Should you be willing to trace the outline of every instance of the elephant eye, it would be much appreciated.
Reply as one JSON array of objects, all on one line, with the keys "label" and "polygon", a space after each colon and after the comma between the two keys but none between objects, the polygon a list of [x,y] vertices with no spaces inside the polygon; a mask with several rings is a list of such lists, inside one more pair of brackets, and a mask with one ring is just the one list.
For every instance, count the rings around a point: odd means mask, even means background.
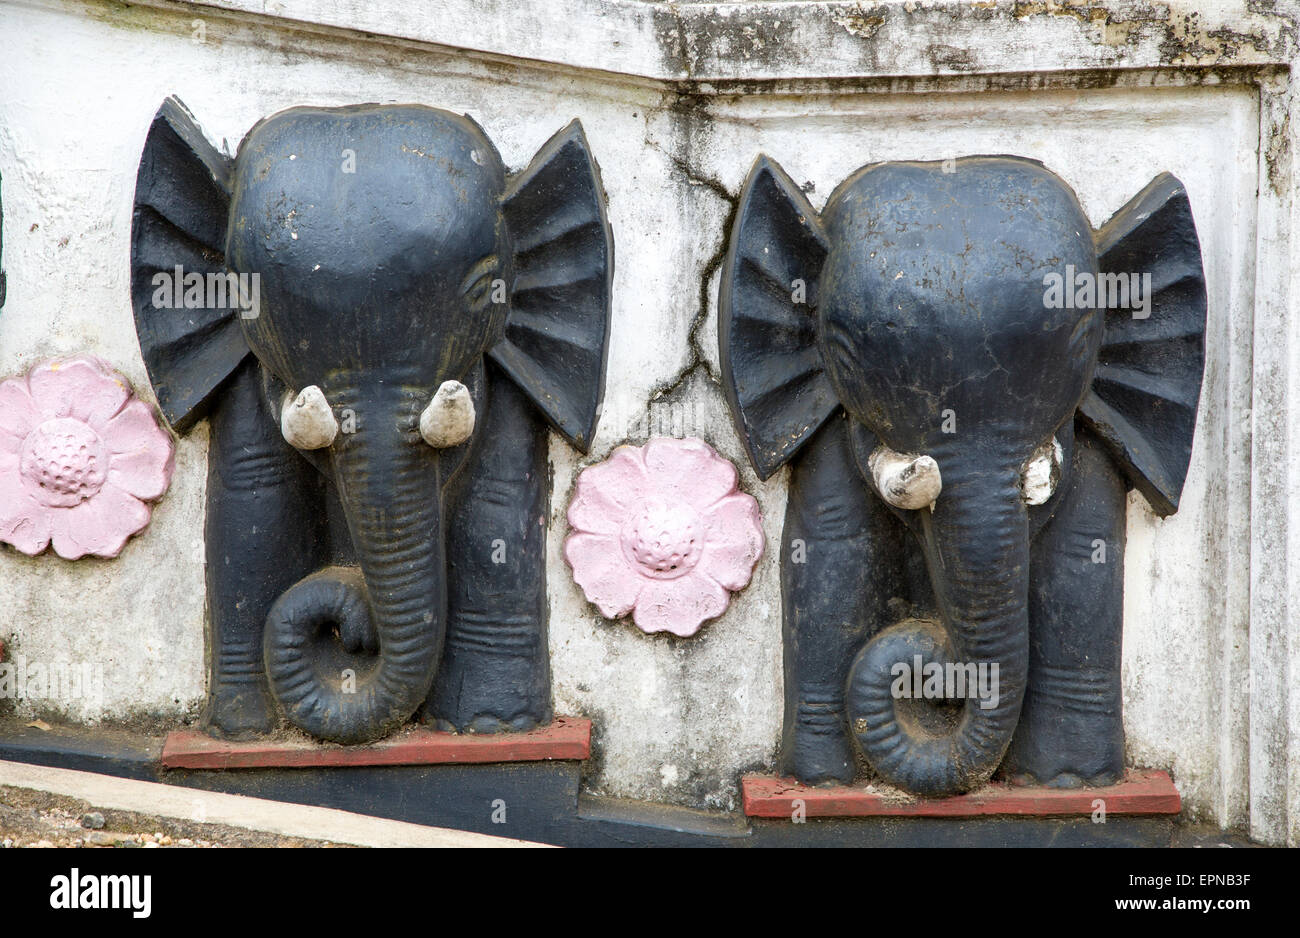
[{"label": "elephant eye", "polygon": [[1063,451],[1059,442],[1053,436],[1035,451],[1022,467],[1021,474],[1022,496],[1026,504],[1033,506],[1044,504],[1050,499],[1059,484],[1062,474]]},{"label": "elephant eye", "polygon": [[854,345],[845,329],[837,323],[829,323],[825,330],[825,343],[827,352],[832,364],[842,373],[853,374],[855,370],[855,352]]},{"label": "elephant eye", "polygon": [[505,282],[497,279],[500,271],[500,262],[498,256],[494,254],[482,258],[472,266],[462,281],[459,290],[459,295],[464,298],[469,308],[476,312],[482,312],[495,302],[504,302]]},{"label": "elephant eye", "polygon": [[1102,318],[1101,311],[1094,309],[1085,314],[1074,326],[1069,341],[1070,355],[1077,365],[1081,366],[1085,363],[1092,346],[1090,341],[1095,330],[1100,327]]}]

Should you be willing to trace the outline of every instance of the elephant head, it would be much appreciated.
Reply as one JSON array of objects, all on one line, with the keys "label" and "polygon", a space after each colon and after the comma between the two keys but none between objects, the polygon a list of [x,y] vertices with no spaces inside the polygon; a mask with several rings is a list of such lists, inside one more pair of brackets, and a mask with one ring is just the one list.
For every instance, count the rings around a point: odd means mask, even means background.
[{"label": "elephant head", "polygon": [[[1013,737],[1027,683],[1030,541],[1055,508],[1051,495],[1068,473],[1076,418],[1099,434],[1129,478],[1162,516],[1175,510],[1188,464],[1202,373],[1205,294],[1199,247],[1185,191],[1174,177],[1162,174],[1096,233],[1067,184],[1037,162],[1012,157],[970,157],[950,163],[886,163],[864,167],[835,189],[820,217],[778,165],[760,157],[745,183],[721,286],[719,331],[724,385],[742,438],[761,477],[769,477],[842,407],[862,479],[920,541],[941,622],[907,620],[884,629],[868,641],[851,668],[845,693],[851,730],[868,761],[886,780],[919,794],[940,795],[969,790],[992,775]],[[937,662],[998,668],[1000,691],[995,700],[921,706],[892,696],[894,666],[916,655]],[[1095,294],[1122,286],[1130,302],[1113,307]],[[1129,297],[1129,273],[1151,275],[1132,283],[1148,295]]]},{"label": "elephant head", "polygon": [[[423,106],[298,107],[268,117],[250,130],[233,161],[211,148],[181,103],[170,99],[159,111],[148,136],[137,184],[133,247],[133,294],[142,352],[163,413],[179,431],[197,419],[222,382],[250,353],[261,364],[269,412],[288,442],[321,470],[337,491],[360,569],[330,568],[303,579],[280,597],[266,621],[265,650],[270,688],[292,722],[318,738],[351,743],[383,736],[409,717],[425,699],[436,674],[445,630],[444,490],[474,443],[475,418],[485,406],[484,358],[492,359],[571,443],[585,450],[598,417],[604,376],[612,247],[598,171],[576,120],[550,140],[527,169],[510,177],[492,143],[471,119]],[[154,300],[158,283],[174,275],[233,276],[225,305],[162,310]],[[375,657],[353,654],[361,645],[378,649]]]}]

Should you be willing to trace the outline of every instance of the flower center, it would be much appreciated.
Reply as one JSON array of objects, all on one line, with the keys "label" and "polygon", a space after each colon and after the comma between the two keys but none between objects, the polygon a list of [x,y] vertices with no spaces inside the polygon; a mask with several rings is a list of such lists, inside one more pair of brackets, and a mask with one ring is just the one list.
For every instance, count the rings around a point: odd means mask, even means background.
[{"label": "flower center", "polygon": [[671,579],[685,574],[698,562],[703,543],[700,519],[696,511],[687,504],[670,501],[661,497],[650,497],[641,503],[631,514],[622,534],[623,547],[647,575],[663,579]]},{"label": "flower center", "polygon": [[42,423],[29,434],[23,444],[20,460],[20,474],[26,481],[31,492],[48,507],[72,507],[96,495],[104,484],[108,467],[107,453],[103,442],[95,431],[85,423],[73,418],[55,418]]}]

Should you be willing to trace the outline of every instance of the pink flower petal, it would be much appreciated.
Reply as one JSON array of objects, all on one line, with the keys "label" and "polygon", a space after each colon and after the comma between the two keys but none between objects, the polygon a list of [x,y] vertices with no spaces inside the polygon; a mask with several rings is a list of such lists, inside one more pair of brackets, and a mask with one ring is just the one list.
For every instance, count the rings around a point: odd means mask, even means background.
[{"label": "pink flower petal", "polygon": [[27,389],[27,381],[22,377],[8,379],[0,383],[0,450],[17,453],[25,439],[42,419]]},{"label": "pink flower petal", "polygon": [[50,510],[28,493],[19,476],[15,473],[0,476],[0,540],[8,543],[24,553],[31,555],[39,554],[48,546],[51,534]]},{"label": "pink flower petal", "polygon": [[605,462],[585,468],[578,476],[574,495],[567,513],[570,525],[578,531],[614,534],[620,529],[630,507],[643,497],[649,487],[646,472],[638,448],[624,446],[617,448]]},{"label": "pink flower petal", "polygon": [[110,484],[106,484],[95,496],[72,508],[56,509],[52,512],[52,540],[55,551],[65,559],[78,559],[88,553],[103,557],[117,557],[129,537],[144,528],[150,520],[150,508],[132,495]]},{"label": "pink flower petal", "polygon": [[148,449],[170,449],[172,444],[169,436],[158,424],[150,407],[139,399],[133,399],[114,416],[100,427],[100,433],[111,453],[129,455]]},{"label": "pink flower petal", "polygon": [[[110,454],[107,482],[116,485],[137,498],[148,501],[160,498],[168,488],[174,467],[174,448],[170,437],[160,429],[158,435],[151,444],[128,452],[114,452]],[[110,440],[110,450],[114,441]]]},{"label": "pink flower petal", "polygon": [[45,418],[72,417],[90,424],[96,428],[119,411],[130,395],[130,389],[125,380],[104,363],[93,358],[78,358],[69,360],[57,360],[37,366],[28,376],[28,384],[33,401]]},{"label": "pink flower petal", "polygon": [[583,470],[567,515],[574,532],[566,543],[565,554],[584,593],[608,617],[618,617],[632,608],[634,622],[645,632],[667,631],[683,637],[695,634],[704,621],[721,615],[730,603],[730,590],[746,587],[765,544],[757,501],[736,490],[738,474],[734,466],[702,440],[657,437],[640,448],[621,447],[607,463]]},{"label": "pink flower petal", "polygon": [[701,573],[698,568],[684,576],[669,580],[648,580],[637,599],[633,615],[636,625],[648,633],[667,631],[680,637],[689,637],[697,632],[704,621],[721,615],[729,603],[729,593],[720,585]]},{"label": "pink flower petal", "polygon": [[632,609],[646,580],[633,569],[627,561],[617,540],[607,535],[583,533],[574,533],[567,538],[564,547],[564,556],[573,571],[574,579],[582,589],[588,600],[597,606],[606,618],[618,618]]},{"label": "pink flower petal", "polygon": [[697,568],[729,590],[738,591],[748,585],[755,566],[763,551],[764,539],[758,502],[752,497],[742,492],[727,496],[713,505],[706,513],[707,532],[700,560]]},{"label": "pink flower petal", "polygon": [[736,489],[738,471],[730,461],[720,456],[705,442],[696,438],[678,439],[656,436],[644,446],[645,466],[653,482],[664,494],[681,499],[702,510]]}]

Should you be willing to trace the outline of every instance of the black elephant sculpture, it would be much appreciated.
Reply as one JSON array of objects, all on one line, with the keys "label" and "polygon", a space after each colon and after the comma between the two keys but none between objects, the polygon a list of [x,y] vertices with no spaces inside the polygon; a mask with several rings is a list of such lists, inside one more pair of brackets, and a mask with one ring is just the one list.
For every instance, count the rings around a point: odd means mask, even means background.
[{"label": "black elephant sculpture", "polygon": [[914,793],[936,797],[971,790],[997,772],[1021,781],[1065,787],[1114,782],[1125,772],[1120,674],[1126,493],[1135,486],[1162,517],[1176,510],[1188,466],[1202,381],[1206,298],[1199,244],[1186,192],[1176,178],[1163,173],[1095,232],[1069,185],[1035,161],[1011,157],[969,157],[945,163],[902,162],[867,165],[842,182],[819,215],[778,165],[760,157],[744,185],[721,284],[719,329],[723,382],[739,432],[761,478],[791,463],[782,563],[786,709],[780,768],[806,783],[848,783],[858,772],[858,751],[883,780]]},{"label": "black elephant sculpture", "polygon": [[204,723],[214,735],[241,737],[274,729],[278,706],[291,723],[320,739],[353,744],[384,736],[415,715],[439,728],[478,732],[527,729],[551,719],[544,552],[548,496],[548,425],[585,450],[598,420],[605,375],[613,249],[599,174],[578,121],[556,134],[525,169],[511,176],[485,133],[469,118],[418,105],[289,108],[250,129],[233,160],[213,149],[181,102],[169,98],[151,124],[138,173],[132,236],[132,295],[141,350],[162,411],[178,433],[207,415],[210,429],[205,535],[210,697]]}]

